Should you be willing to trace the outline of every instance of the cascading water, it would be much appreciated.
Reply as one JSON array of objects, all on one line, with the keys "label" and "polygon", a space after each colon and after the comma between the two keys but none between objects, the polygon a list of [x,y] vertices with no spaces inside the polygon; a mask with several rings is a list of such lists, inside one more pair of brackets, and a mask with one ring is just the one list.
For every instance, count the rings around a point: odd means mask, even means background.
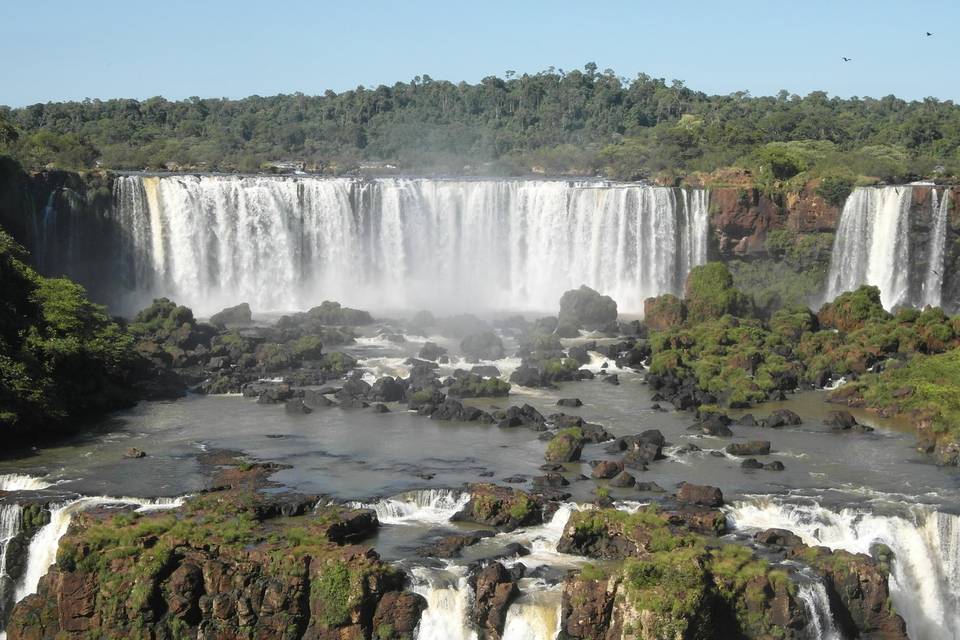
[{"label": "cascading water", "polygon": [[11,579],[8,573],[8,544],[20,533],[22,508],[18,504],[5,504],[0,506],[0,617],[4,612],[7,602]]},{"label": "cascading water", "polygon": [[8,492],[27,491],[35,491],[45,489],[52,486],[52,483],[30,476],[15,474],[0,474],[0,491]]},{"label": "cascading water", "polygon": [[371,181],[301,177],[153,176],[129,175],[116,177],[114,222],[118,232],[114,252],[127,281],[121,284],[143,297],[164,294],[205,314],[244,300],[259,311],[307,308],[326,298],[373,308],[495,309],[542,310],[554,308],[563,291],[585,284],[614,297],[624,311],[641,311],[645,297],[679,291],[690,268],[707,260],[708,192],[626,184],[557,181],[384,179]]},{"label": "cascading water", "polygon": [[951,195],[950,190],[945,190],[942,197],[938,197],[938,193],[934,189],[931,194],[932,214],[932,220],[928,253],[928,262],[923,291],[923,304],[935,307],[941,306],[946,252],[946,243],[948,218]]},{"label": "cascading water", "polygon": [[448,570],[439,571],[418,567],[412,570],[414,581],[412,590],[426,598],[427,608],[423,613],[417,631],[416,640],[477,640],[478,636],[477,631],[472,628],[469,617],[473,592],[468,583],[465,567],[453,565]]},{"label": "cascading water", "polygon": [[797,592],[797,596],[804,604],[809,621],[807,631],[812,640],[844,640],[834,624],[826,589],[822,583],[814,581],[800,586]]},{"label": "cascading water", "polygon": [[906,186],[875,188],[858,188],[848,197],[841,214],[832,254],[827,286],[827,301],[832,300],[843,292],[855,289],[864,283],[880,287],[882,304],[888,309],[908,301],[910,252],[909,234],[910,228],[909,214],[913,188]]},{"label": "cascading water", "polygon": [[408,492],[370,504],[355,503],[356,507],[372,508],[376,513],[380,522],[386,524],[421,523],[443,524],[449,522],[452,516],[462,509],[470,499],[470,493],[444,489],[429,489]]},{"label": "cascading water", "polygon": [[561,591],[557,588],[528,592],[512,603],[507,613],[502,640],[552,640],[556,637],[561,625]]},{"label": "cascading water", "polygon": [[893,604],[906,622],[910,637],[918,639],[947,639],[960,640],[960,516],[945,513],[926,507],[915,507],[900,515],[883,515],[851,508],[834,511],[817,504],[797,504],[766,499],[748,502],[738,502],[728,510],[728,517],[734,527],[740,529],[782,528],[795,532],[806,544],[824,546],[856,553],[870,554],[872,545],[881,543],[891,548],[894,557],[889,582]]}]

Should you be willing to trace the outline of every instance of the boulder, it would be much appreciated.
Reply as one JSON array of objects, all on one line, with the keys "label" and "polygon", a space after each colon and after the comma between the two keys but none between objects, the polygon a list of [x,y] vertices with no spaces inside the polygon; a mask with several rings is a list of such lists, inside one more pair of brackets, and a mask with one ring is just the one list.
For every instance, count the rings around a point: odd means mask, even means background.
[{"label": "boulder", "polygon": [[563,398],[557,401],[557,406],[573,408],[582,406],[583,405],[582,401],[578,398]]},{"label": "boulder", "polygon": [[497,360],[501,359],[505,356],[505,352],[502,341],[496,334],[491,331],[484,331],[466,336],[461,342],[460,345],[461,350],[469,360]]},{"label": "boulder", "polygon": [[244,302],[238,305],[224,309],[210,317],[210,324],[221,329],[237,327],[246,327],[252,325],[252,313],[249,304]]},{"label": "boulder", "polygon": [[623,462],[604,460],[596,463],[593,467],[591,475],[594,479],[611,479],[623,472]]},{"label": "boulder", "polygon": [[635,477],[626,471],[622,471],[608,481],[611,487],[624,488],[635,486],[636,482]]},{"label": "boulder", "polygon": [[753,440],[753,441],[730,443],[725,449],[727,453],[737,456],[746,456],[767,455],[770,451],[770,442],[763,440]]},{"label": "boulder", "polygon": [[475,598],[471,616],[474,622],[488,639],[497,640],[501,639],[506,619],[507,611],[512,601],[520,594],[514,576],[500,562],[493,562],[478,572],[473,578]]},{"label": "boulder", "polygon": [[617,304],[611,297],[603,295],[583,284],[579,289],[571,290],[564,293],[560,300],[559,325],[572,327],[580,329],[605,331],[616,328],[617,312]]},{"label": "boulder", "polygon": [[778,409],[769,416],[760,422],[760,426],[767,428],[776,428],[784,426],[793,426],[801,424],[802,420],[799,415],[792,411],[787,409]]},{"label": "boulder", "polygon": [[723,495],[719,488],[707,485],[696,485],[688,483],[683,483],[680,488],[677,494],[677,501],[682,504],[697,505],[709,507],[718,507],[723,505]]},{"label": "boulder", "polygon": [[[373,618],[373,628],[378,640],[401,640],[407,638],[412,638],[419,624],[422,613],[427,607],[427,601],[417,593],[392,591],[384,594],[378,603]],[[389,633],[384,632],[389,629]]]}]

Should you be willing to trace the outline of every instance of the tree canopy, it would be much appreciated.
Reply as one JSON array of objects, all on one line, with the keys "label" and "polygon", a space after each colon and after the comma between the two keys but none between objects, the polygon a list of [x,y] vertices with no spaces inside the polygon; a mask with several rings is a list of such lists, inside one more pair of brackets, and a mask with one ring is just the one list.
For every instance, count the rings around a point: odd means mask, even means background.
[{"label": "tree canopy", "polygon": [[489,76],[475,84],[435,80],[425,75],[404,83],[312,96],[301,94],[173,101],[157,96],[143,101],[124,99],[39,104],[17,109],[0,107],[0,148],[28,167],[57,166],[74,169],[99,165],[116,169],[183,167],[195,169],[253,171],[273,161],[294,161],[320,171],[343,172],[378,160],[404,169],[484,173],[528,173],[533,167],[548,173],[601,173],[625,179],[648,177],[662,171],[709,171],[731,165],[746,166],[780,181],[819,165],[843,166],[855,174],[887,179],[947,172],[955,175],[960,161],[960,109],[949,100],[906,101],[895,97],[840,99],[818,91],[802,97],[782,91],[777,96],[753,97],[746,92],[712,96],[644,73],[629,80],[589,63],[580,71],[547,70],[536,74]]}]

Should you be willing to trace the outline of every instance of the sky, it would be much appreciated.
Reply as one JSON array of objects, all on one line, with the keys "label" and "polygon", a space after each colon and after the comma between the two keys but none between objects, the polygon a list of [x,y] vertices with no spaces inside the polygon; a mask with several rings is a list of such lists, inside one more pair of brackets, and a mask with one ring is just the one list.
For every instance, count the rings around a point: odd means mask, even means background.
[{"label": "sky", "polygon": [[510,70],[533,73],[552,67],[570,70],[591,62],[629,78],[639,73],[684,81],[689,88],[719,94],[748,90],[752,95],[772,95],[783,89],[803,95],[817,89],[843,97],[897,95],[906,99],[960,99],[960,42],[953,27],[960,21],[960,1],[886,0],[674,1],[490,0],[315,2],[224,1],[6,0],[0,5],[0,103],[16,107],[47,101],[124,98],[240,97],[300,92],[310,95],[409,80],[424,73],[435,79],[472,82]]}]

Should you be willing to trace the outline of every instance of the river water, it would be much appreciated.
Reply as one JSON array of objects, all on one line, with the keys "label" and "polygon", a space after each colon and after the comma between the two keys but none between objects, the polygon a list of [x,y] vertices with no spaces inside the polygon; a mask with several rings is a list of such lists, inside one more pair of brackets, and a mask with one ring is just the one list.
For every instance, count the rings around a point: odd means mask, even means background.
[{"label": "river water", "polygon": [[[505,638],[552,639],[558,630],[561,575],[582,560],[556,553],[555,546],[570,511],[593,500],[594,482],[579,478],[589,473],[588,461],[606,457],[602,445],[587,445],[582,462],[566,465],[572,499],[547,525],[486,539],[455,562],[421,561],[412,550],[440,532],[465,528],[448,520],[467,499],[460,491],[465,483],[497,481],[520,474],[528,481],[513,486],[529,489],[543,459],[546,444],[527,428],[501,429],[494,425],[434,421],[416,416],[397,404],[385,415],[365,410],[321,409],[307,415],[288,415],[281,406],[260,405],[239,396],[190,397],[174,402],[145,403],[110,418],[94,431],[55,446],[7,453],[0,464],[0,504],[0,560],[17,519],[13,506],[25,498],[45,497],[62,506],[54,522],[39,533],[31,546],[31,577],[4,587],[0,562],[0,591],[25,596],[51,559],[71,512],[85,507],[80,497],[118,497],[146,509],[176,506],[170,498],[201,490],[209,481],[197,459],[205,450],[232,449],[252,458],[288,465],[271,478],[282,487],[376,507],[384,526],[373,543],[385,558],[405,565],[430,604],[418,638],[474,638],[477,634],[467,619],[470,599],[465,562],[497,553],[507,542],[520,542],[534,553],[504,563],[524,562],[529,574],[520,584],[524,595],[509,609]],[[741,470],[740,459],[721,452],[730,439],[706,437],[689,431],[692,415],[652,409],[651,393],[637,373],[621,371],[597,354],[590,367],[619,373],[619,386],[596,380],[564,384],[552,390],[514,388],[509,398],[470,401],[487,409],[528,402],[546,415],[556,412],[558,398],[579,397],[583,407],[562,410],[600,424],[616,436],[657,428],[666,435],[668,457],[636,476],[672,492],[681,481],[722,487],[731,523],[743,532],[774,525],[794,530],[809,543],[867,553],[874,542],[886,543],[896,554],[891,584],[895,607],[905,617],[912,638],[957,638],[960,626],[960,528],[956,514],[960,508],[960,477],[928,463],[915,449],[915,437],[908,425],[854,411],[858,420],[877,429],[871,433],[835,433],[821,423],[831,409],[821,392],[807,392],[752,410],[758,418],[781,406],[795,411],[805,419],[801,426],[773,429],[733,426],[734,440],[764,439],[772,442],[771,460],[781,460],[785,471]],[[405,373],[404,359],[416,353],[426,338],[411,336],[401,345],[369,335],[346,349],[358,357],[372,376]],[[611,496],[628,507],[658,496],[632,489],[611,489]],[[837,637],[829,615],[820,608],[811,637]],[[824,599],[815,584],[802,590],[804,605],[815,608]],[[149,454],[143,459],[124,459],[128,447],[139,447]],[[505,376],[520,363],[510,358],[497,362]],[[458,352],[454,342],[433,335],[429,339]],[[701,451],[680,453],[690,443]]]}]

